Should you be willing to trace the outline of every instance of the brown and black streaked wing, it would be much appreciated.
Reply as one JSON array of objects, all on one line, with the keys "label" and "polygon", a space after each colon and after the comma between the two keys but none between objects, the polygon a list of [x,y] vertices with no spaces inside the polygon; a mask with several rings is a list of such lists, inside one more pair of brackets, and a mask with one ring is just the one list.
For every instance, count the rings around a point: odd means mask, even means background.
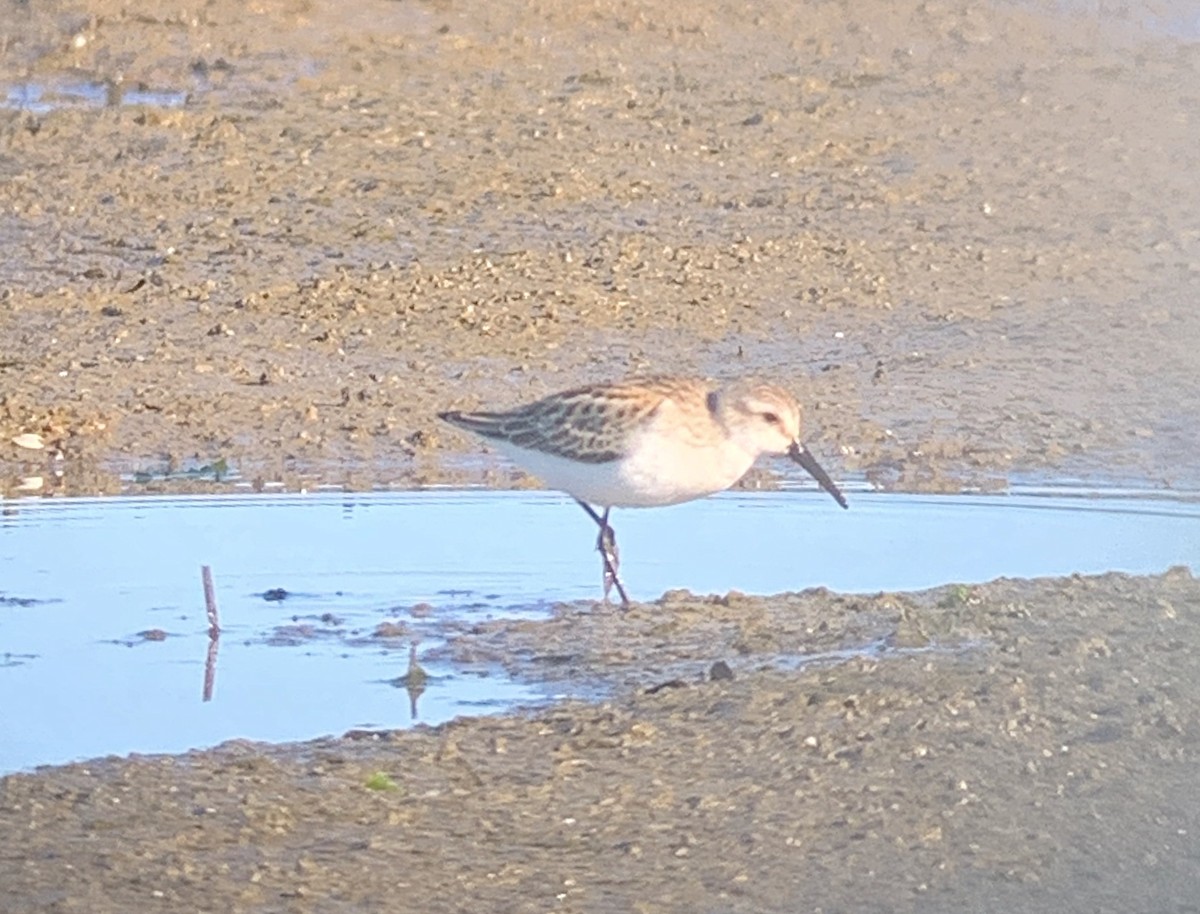
[{"label": "brown and black streaked wing", "polygon": [[604,463],[618,459],[624,454],[630,431],[656,411],[667,392],[647,400],[645,386],[629,385],[598,385],[581,387],[559,393],[506,412],[447,412],[438,414],[443,420],[488,439],[506,441],[517,446],[587,463]]}]

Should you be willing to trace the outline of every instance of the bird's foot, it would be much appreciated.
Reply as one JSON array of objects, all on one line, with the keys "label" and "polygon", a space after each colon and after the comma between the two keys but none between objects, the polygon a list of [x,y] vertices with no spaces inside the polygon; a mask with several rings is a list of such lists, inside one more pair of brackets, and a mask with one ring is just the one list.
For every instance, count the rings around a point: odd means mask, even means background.
[{"label": "bird's foot", "polygon": [[604,520],[597,541],[597,549],[602,555],[604,600],[607,601],[613,588],[617,590],[623,607],[628,607],[630,602],[618,576],[619,560],[619,552],[612,527]]},{"label": "bird's foot", "polygon": [[582,509],[596,522],[600,529],[596,546],[602,557],[604,598],[606,603],[614,586],[621,599],[622,607],[628,607],[630,602],[617,574],[619,563],[619,552],[612,527],[608,523],[609,511],[606,507],[602,515],[588,504],[577,498],[575,499]]}]

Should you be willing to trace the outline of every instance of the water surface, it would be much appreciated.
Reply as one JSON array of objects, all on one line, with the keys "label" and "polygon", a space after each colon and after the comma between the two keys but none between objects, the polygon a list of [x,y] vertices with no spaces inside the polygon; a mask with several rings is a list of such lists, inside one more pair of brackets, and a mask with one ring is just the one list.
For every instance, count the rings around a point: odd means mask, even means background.
[{"label": "water surface", "polygon": [[[102,499],[28,499],[3,502],[0,538],[0,772],[110,753],[179,751],[236,737],[289,741],[361,727],[391,728],[551,699],[535,685],[512,682],[499,670],[463,670],[425,659],[428,679],[415,707],[402,682],[414,643],[419,659],[456,631],[488,617],[544,614],[555,601],[592,600],[599,596],[600,568],[592,522],[568,498],[542,492],[438,491],[413,493]],[[952,582],[1113,571],[1156,574],[1174,565],[1200,566],[1200,503],[1194,496],[1027,488],[1009,496],[909,496],[850,490],[851,510],[842,511],[817,492],[732,493],[667,509],[614,512],[626,584],[633,599],[652,600],[670,588],[763,594],[821,586],[852,592],[911,590]],[[222,626],[212,701],[201,701],[209,639],[199,570],[204,563],[213,567]],[[390,638],[376,635],[380,623],[396,623]]]}]

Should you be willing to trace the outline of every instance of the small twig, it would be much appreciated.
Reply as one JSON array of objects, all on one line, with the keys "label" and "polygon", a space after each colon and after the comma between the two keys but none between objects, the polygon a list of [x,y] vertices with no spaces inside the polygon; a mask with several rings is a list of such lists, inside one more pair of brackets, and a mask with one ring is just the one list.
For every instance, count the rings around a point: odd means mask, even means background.
[{"label": "small twig", "polygon": [[220,633],[219,619],[211,570],[210,566],[203,565],[201,569],[207,617],[209,624],[209,638],[217,638]]},{"label": "small twig", "polygon": [[406,691],[410,699],[410,716],[413,721],[418,720],[418,700],[425,690],[428,676],[417,660],[417,643],[414,639],[410,646],[409,664],[408,669],[403,678]]}]

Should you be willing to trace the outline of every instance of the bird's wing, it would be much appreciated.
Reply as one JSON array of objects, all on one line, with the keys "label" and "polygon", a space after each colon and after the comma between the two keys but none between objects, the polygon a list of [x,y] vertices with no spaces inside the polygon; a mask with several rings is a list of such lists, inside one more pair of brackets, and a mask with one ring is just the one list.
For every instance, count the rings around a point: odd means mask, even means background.
[{"label": "bird's wing", "polygon": [[617,384],[584,386],[557,393],[529,404],[504,412],[452,412],[439,414],[442,419],[490,440],[507,442],[518,447],[589,463],[603,463],[618,459],[626,453],[630,440],[656,412],[665,399],[689,392],[676,380],[648,379]]}]

